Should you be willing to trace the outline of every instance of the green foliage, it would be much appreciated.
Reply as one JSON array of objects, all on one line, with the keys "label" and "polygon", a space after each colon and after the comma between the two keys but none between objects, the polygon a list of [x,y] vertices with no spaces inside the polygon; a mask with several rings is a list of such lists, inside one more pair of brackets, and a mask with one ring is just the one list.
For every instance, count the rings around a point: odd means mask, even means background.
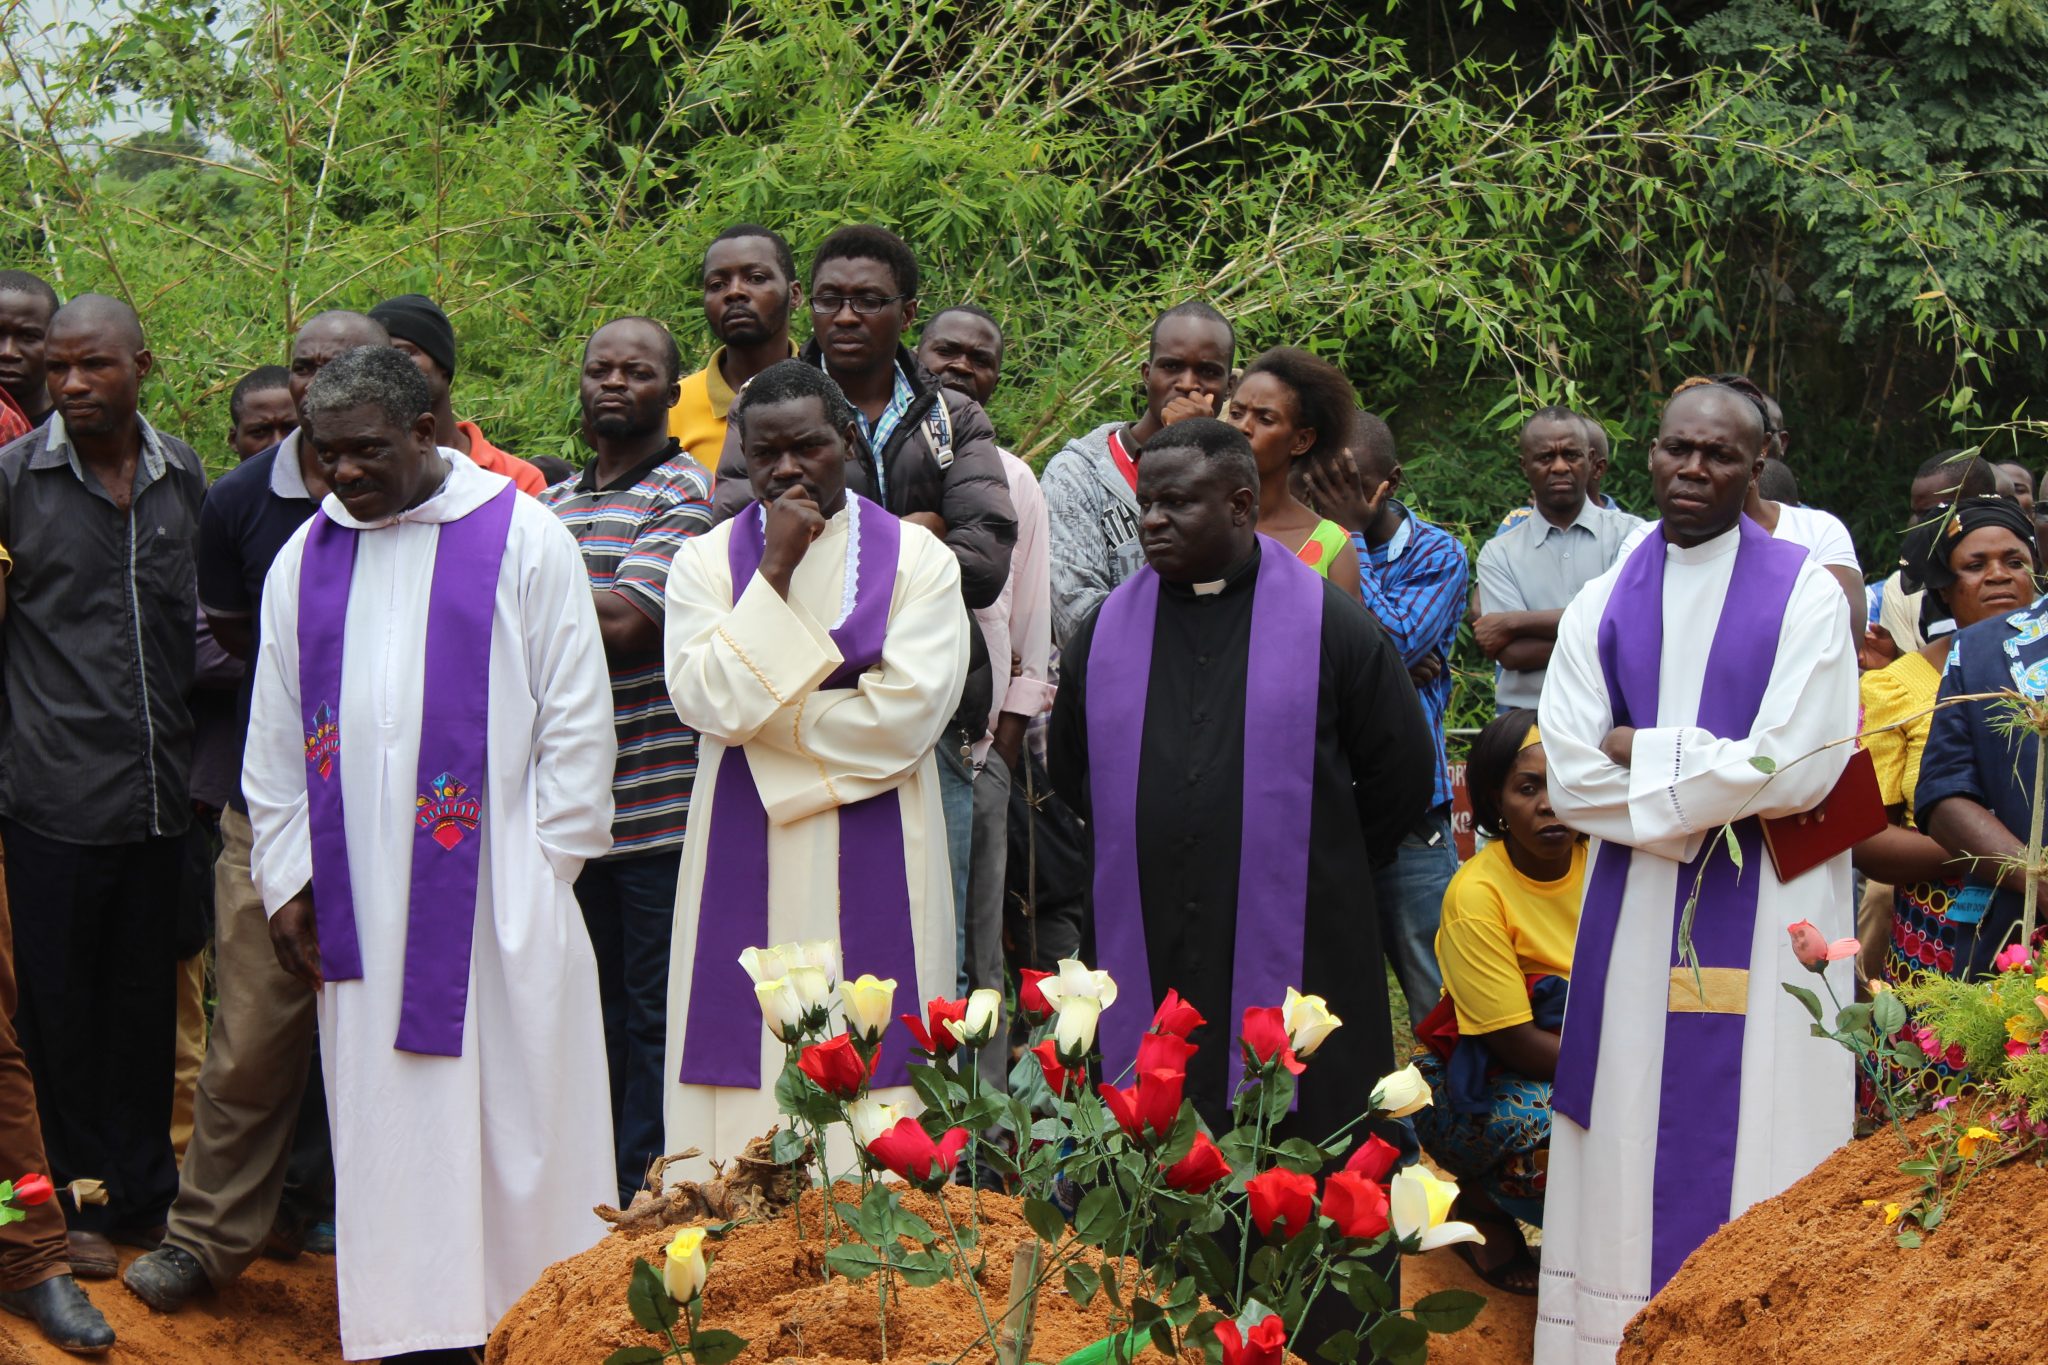
[{"label": "green foliage", "polygon": [[[1500,7],[1336,7],[1300,0],[1103,5],[1092,0],[948,0],[926,5],[777,0],[731,9],[707,1],[292,0],[222,11],[209,0],[147,0],[123,18],[70,32],[63,57],[14,60],[15,114],[0,165],[0,236],[9,264],[42,267],[66,293],[102,287],[138,305],[158,358],[151,414],[221,464],[227,388],[251,366],[282,359],[290,333],[312,313],[420,289],[447,306],[462,339],[455,402],[498,442],[527,454],[580,455],[574,381],[581,340],[601,321],[632,311],[671,321],[691,362],[704,358],[696,261],[717,230],[746,218],[782,229],[803,256],[833,226],[868,219],[902,230],[926,266],[926,310],[970,298],[1002,317],[1011,344],[993,415],[1005,444],[1038,463],[1096,421],[1134,413],[1147,328],[1161,307],[1200,294],[1239,322],[1242,352],[1299,341],[1338,361],[1402,436],[1410,503],[1477,546],[1522,494],[1512,430],[1533,404],[1563,399],[1598,414],[1616,441],[1608,490],[1637,512],[1651,507],[1642,460],[1660,396],[1688,372],[1747,368],[1785,397],[1804,493],[1852,521],[1871,565],[1884,564],[1909,469],[1934,445],[1976,441],[2031,456],[2024,399],[2040,376],[2044,108],[2042,0],[1975,6],[1890,0],[1854,12],[1737,0],[1674,30],[1661,9],[1574,8],[1563,21]],[[1488,714],[1492,669],[1466,644],[1457,654],[1457,724]],[[161,126],[109,148],[99,132],[141,104]]]}]

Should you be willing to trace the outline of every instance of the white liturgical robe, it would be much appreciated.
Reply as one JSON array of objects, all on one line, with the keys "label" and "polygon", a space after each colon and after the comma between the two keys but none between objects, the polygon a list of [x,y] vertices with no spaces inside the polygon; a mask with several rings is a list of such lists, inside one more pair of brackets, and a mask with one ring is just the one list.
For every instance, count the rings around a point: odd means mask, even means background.
[{"label": "white liturgical robe", "polygon": [[[703,902],[707,861],[721,856],[712,834],[720,771],[734,747],[742,745],[767,816],[768,905],[761,946],[803,939],[839,940],[840,807],[878,795],[893,797],[902,830],[917,980],[898,980],[895,1011],[923,1013],[924,1000],[955,994],[956,956],[953,902],[934,750],[959,701],[968,668],[970,619],[961,596],[957,561],[943,543],[919,526],[903,522],[881,658],[850,687],[820,687],[844,660],[828,631],[849,607],[849,500],[798,562],[786,601],[757,573],[735,593],[728,553],[738,518],[684,544],[672,566],[666,599],[666,676],[679,717],[701,734],[678,896],[668,994],[666,1146],[671,1153],[697,1147],[707,1158],[728,1159],[781,1120],[772,1090],[785,1054],[755,1013],[726,1035],[760,1052],[760,1088],[680,1084],[699,927],[730,908]],[[851,940],[841,945],[844,973],[888,976]],[[679,1175],[698,1175],[702,1162],[673,1168]],[[903,1098],[908,1092],[883,1089],[881,1099]]]},{"label": "white liturgical robe", "polygon": [[[549,1263],[589,1248],[606,1230],[591,1209],[615,1197],[606,1064],[594,956],[571,885],[584,862],[609,850],[615,744],[610,687],[586,572],[573,536],[537,501],[516,497],[495,593],[487,677],[424,677],[427,614],[440,528],[487,503],[508,481],[443,448],[451,473],[433,497],[383,523],[361,524],[330,494],[325,513],[360,534],[352,584],[334,583],[331,610],[346,610],[338,718],[346,834],[363,976],[324,984],[317,1008],[337,1182],[337,1271],[343,1355],[350,1360],[477,1344]],[[397,1051],[424,695],[429,687],[488,688],[489,727],[476,914],[459,1057]],[[279,554],[266,582],[244,782],[254,836],[251,873],[270,914],[309,885],[312,863],[298,647],[303,527]]]},{"label": "white liturgical robe", "polygon": [[[1745,816],[1782,816],[1809,810],[1829,794],[1849,755],[1848,745],[1792,762],[1856,731],[1859,687],[1841,589],[1811,561],[1799,565],[1755,723],[1748,738],[1720,738],[1697,726],[1710,651],[1718,633],[1754,625],[1746,603],[1725,600],[1736,559],[1738,531],[1696,547],[1665,546],[1657,716],[1637,719],[1630,767],[1615,765],[1599,749],[1616,716],[1598,652],[1599,629],[1627,557],[1581,591],[1563,615],[1538,710],[1551,800],[1561,821],[1593,837],[1592,860],[1607,840],[1633,848],[1607,975],[1589,1129],[1555,1113],[1549,1155],[1535,1356],[1540,1365],[1592,1365],[1612,1361],[1626,1325],[1651,1296],[1654,1194],[1674,932],[1682,867],[1722,825]],[[1699,1111],[1698,1125],[1736,1124],[1731,1202],[1711,1220],[1724,1221],[1803,1177],[1852,1134],[1852,1058],[1834,1042],[1809,1036],[1809,1014],[1780,987],[1787,981],[1827,992],[1792,956],[1786,927],[1804,918],[1831,940],[1854,934],[1847,854],[1782,884],[1761,852],[1740,876],[1758,879],[1740,1060],[1739,1114]],[[1828,977],[1843,1004],[1852,1000],[1853,962],[1832,963]],[[1563,1024],[1567,1048],[1580,1000],[1574,994]],[[1767,759],[1780,771],[1768,778],[1754,760]],[[1574,962],[1574,990],[1585,964]]]}]

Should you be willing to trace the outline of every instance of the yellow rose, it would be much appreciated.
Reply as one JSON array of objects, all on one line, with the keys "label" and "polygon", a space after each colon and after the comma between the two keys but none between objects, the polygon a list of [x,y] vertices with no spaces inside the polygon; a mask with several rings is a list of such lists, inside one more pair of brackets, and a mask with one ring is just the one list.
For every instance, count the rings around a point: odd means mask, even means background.
[{"label": "yellow rose", "polygon": [[1414,1241],[1417,1250],[1424,1252],[1461,1242],[1484,1243],[1485,1239],[1470,1223],[1445,1220],[1459,1193],[1457,1184],[1437,1177],[1419,1163],[1399,1170],[1388,1183],[1389,1217],[1396,1234],[1404,1243]]},{"label": "yellow rose", "polygon": [[1290,1036],[1290,1045],[1298,1059],[1307,1059],[1343,1021],[1329,1011],[1324,997],[1303,995],[1293,987],[1288,987],[1282,1008],[1284,1024]]},{"label": "yellow rose", "polygon": [[670,1296],[679,1304],[687,1304],[699,1295],[709,1271],[701,1249],[707,1233],[700,1226],[680,1229],[665,1251],[664,1284]]},{"label": "yellow rose", "polygon": [[871,974],[864,974],[853,981],[840,983],[839,992],[849,1033],[865,1043],[872,1044],[878,1040],[892,1017],[893,997],[898,983],[893,979],[879,980]]},{"label": "yellow rose", "polygon": [[788,975],[756,983],[755,992],[764,1020],[769,1030],[779,1041],[792,1042],[799,1036],[799,1029],[805,1010],[797,990]]}]

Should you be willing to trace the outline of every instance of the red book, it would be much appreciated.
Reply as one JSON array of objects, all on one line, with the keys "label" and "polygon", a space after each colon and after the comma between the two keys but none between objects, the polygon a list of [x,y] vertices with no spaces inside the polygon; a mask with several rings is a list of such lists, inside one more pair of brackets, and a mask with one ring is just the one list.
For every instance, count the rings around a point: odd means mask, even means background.
[{"label": "red book", "polygon": [[1874,763],[1868,751],[1860,748],[1853,753],[1840,779],[1825,799],[1811,810],[1794,815],[1761,820],[1764,842],[1780,882],[1788,882],[1884,830],[1889,820],[1878,787]]}]

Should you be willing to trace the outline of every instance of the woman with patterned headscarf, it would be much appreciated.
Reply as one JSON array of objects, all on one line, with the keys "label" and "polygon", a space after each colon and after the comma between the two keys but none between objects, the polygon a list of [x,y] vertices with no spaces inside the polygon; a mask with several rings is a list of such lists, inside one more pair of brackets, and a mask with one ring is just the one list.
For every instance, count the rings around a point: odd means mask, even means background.
[{"label": "woman with patterned headscarf", "polygon": [[[2016,502],[1996,495],[1960,499],[1921,523],[1906,538],[1899,566],[1909,586],[1926,588],[1922,626],[1930,642],[1861,679],[1866,743],[1876,767],[1880,792],[1892,814],[1892,826],[1859,846],[1854,860],[1859,871],[1896,887],[1884,975],[1891,980],[1922,971],[1962,976],[1987,964],[2005,936],[2011,916],[1995,913],[1992,878],[1966,879],[1965,868],[1914,818],[1916,802],[1923,816],[1940,796],[1959,794],[1951,778],[1931,800],[1925,762],[1930,733],[1945,721],[1934,709],[1945,663],[1957,646],[1956,632],[2021,611],[2036,598],[2033,527]],[[1972,786],[1981,809],[1985,792]]]}]

